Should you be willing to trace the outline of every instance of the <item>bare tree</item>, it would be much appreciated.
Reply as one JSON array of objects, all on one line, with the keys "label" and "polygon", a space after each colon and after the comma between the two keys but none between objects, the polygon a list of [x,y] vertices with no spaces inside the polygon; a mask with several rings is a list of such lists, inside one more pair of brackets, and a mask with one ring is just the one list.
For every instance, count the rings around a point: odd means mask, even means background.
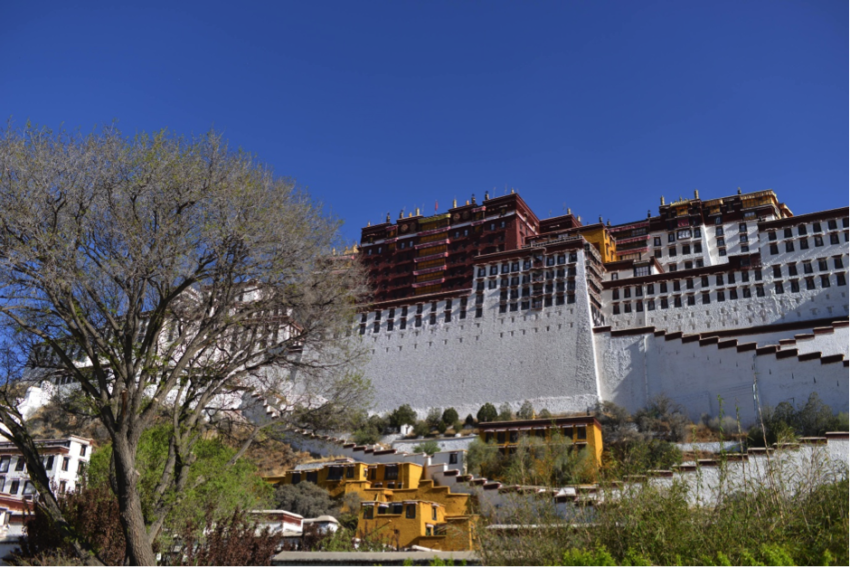
[{"label": "bare tree", "polygon": [[[130,563],[142,565],[155,563],[152,543],[187,482],[193,444],[213,423],[234,417],[243,400],[253,400],[269,424],[331,428],[352,408],[361,408],[369,401],[369,385],[356,374],[363,353],[357,341],[341,340],[350,333],[355,306],[366,288],[363,274],[352,259],[328,253],[338,241],[338,225],[289,180],[280,179],[245,153],[231,151],[214,132],[193,140],[161,134],[126,139],[115,127],[85,136],[25,126],[21,131],[8,127],[0,136],[0,318],[17,360],[39,378],[51,376],[73,381],[106,429],[113,445],[114,483]],[[141,433],[162,417],[171,421],[173,432],[163,475],[155,489],[157,503],[146,517],[140,504],[136,452]],[[62,521],[36,451],[11,391],[0,407],[0,417],[25,455],[35,486],[56,521]]]}]

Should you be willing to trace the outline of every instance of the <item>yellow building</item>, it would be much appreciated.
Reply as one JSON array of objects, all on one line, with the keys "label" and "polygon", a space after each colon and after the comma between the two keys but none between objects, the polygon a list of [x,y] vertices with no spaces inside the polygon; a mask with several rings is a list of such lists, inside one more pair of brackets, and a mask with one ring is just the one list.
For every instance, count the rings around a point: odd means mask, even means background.
[{"label": "yellow building", "polygon": [[[301,482],[312,482],[328,491],[335,499],[353,493],[359,495],[363,507],[374,508],[371,518],[364,518],[365,508],[361,508],[358,529],[359,537],[372,537],[379,532],[380,539],[400,548],[416,545],[450,551],[471,550],[475,517],[467,515],[469,495],[452,493],[449,486],[436,486],[433,480],[423,478],[424,469],[421,465],[413,463],[368,464],[356,462],[318,464],[314,469],[286,471],[283,475],[265,478],[271,484],[297,484]],[[413,504],[416,508],[396,513],[390,511]],[[343,502],[343,511],[347,511],[347,504]]]},{"label": "yellow building", "polygon": [[473,522],[471,516],[452,516],[447,513],[445,506],[435,502],[416,500],[400,500],[387,502],[373,501],[362,503],[358,521],[358,537],[362,539],[367,538],[373,541],[382,541],[395,548],[407,548],[415,545],[445,551],[463,551],[473,549]]},{"label": "yellow building", "polygon": [[547,440],[551,439],[552,431],[557,431],[564,438],[571,440],[576,451],[590,451],[595,458],[597,466],[601,464],[603,446],[601,425],[595,417],[588,416],[565,417],[483,423],[479,424],[479,435],[483,441],[501,446],[505,452],[509,454],[515,451],[521,437],[532,436]]}]

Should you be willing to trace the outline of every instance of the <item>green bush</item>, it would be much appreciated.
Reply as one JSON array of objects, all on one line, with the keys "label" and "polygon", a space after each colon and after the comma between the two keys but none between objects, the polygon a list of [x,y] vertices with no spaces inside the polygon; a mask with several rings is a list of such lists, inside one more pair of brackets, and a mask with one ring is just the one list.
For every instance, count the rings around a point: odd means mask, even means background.
[{"label": "green bush", "polygon": [[273,497],[276,508],[289,511],[307,518],[313,518],[323,515],[339,516],[339,508],[337,503],[333,501],[326,490],[311,482],[301,482],[297,484],[275,484]]},{"label": "green bush", "polygon": [[417,420],[417,414],[407,403],[394,410],[389,416],[388,422],[391,427],[398,429],[405,425],[413,426]]},{"label": "green bush", "polygon": [[430,435],[432,428],[424,421],[417,421],[413,428],[413,432],[416,437],[424,437]]},{"label": "green bush", "polygon": [[450,407],[443,411],[441,418],[441,421],[447,425],[452,425],[459,420],[459,416],[457,411],[455,409]]},{"label": "green bush", "polygon": [[504,402],[499,408],[498,421],[509,421],[513,419],[513,413],[509,404]]},{"label": "green bush", "polygon": [[520,409],[517,413],[517,418],[522,419],[534,419],[534,409],[532,404],[527,400],[523,402],[523,403]]},{"label": "green bush", "polygon": [[491,422],[496,420],[498,416],[498,412],[493,404],[488,402],[481,407],[477,413],[477,422],[482,423]]},{"label": "green bush", "polygon": [[435,440],[429,440],[416,446],[412,449],[414,453],[425,453],[429,455],[432,455],[440,451],[440,446]]}]

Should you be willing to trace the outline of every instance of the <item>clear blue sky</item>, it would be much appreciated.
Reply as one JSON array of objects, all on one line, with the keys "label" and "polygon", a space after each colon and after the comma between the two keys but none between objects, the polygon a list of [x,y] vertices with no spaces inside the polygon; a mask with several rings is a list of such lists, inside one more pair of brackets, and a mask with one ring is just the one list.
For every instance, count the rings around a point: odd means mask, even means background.
[{"label": "clear blue sky", "polygon": [[236,2],[5,2],[0,5],[0,110],[21,125],[27,118],[42,125],[89,129],[116,119],[126,134],[163,128],[190,135],[215,128],[282,174],[294,177],[345,221],[344,236],[355,239],[361,226],[418,206],[448,208],[452,200],[515,187],[541,217],[561,213],[564,203],[588,222],[602,215],[616,223],[643,217],[665,195],[668,199],[700,190],[702,198],[772,188],[797,214],[848,204],[848,5],[847,1],[563,2]]}]

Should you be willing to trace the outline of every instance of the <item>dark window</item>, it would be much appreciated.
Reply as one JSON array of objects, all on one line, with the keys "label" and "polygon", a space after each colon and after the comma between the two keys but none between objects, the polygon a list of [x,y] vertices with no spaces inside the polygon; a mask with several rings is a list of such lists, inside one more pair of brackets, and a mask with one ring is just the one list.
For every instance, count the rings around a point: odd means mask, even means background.
[{"label": "dark window", "polygon": [[654,257],[657,258],[662,258],[663,254],[662,250],[660,249],[655,249],[654,252]]},{"label": "dark window", "polygon": [[619,288],[616,288],[612,290],[612,299],[616,299],[615,300],[619,299],[620,295],[619,292]]},{"label": "dark window", "polygon": [[786,252],[793,252],[794,250],[794,242],[789,240],[785,242],[785,244]]},{"label": "dark window", "polygon": [[718,302],[722,302],[725,301],[725,294],[723,290],[719,290],[718,292],[717,290],[717,300]]},{"label": "dark window", "polygon": [[660,293],[667,293],[668,291],[668,289],[667,282],[660,282],[659,286],[660,288]]},{"label": "dark window", "polygon": [[821,286],[822,288],[826,288],[830,287],[830,280],[829,275],[821,275]]},{"label": "dark window", "polygon": [[761,285],[757,285],[756,288],[756,293],[757,297],[764,297],[765,295],[764,287]]},{"label": "dark window", "polygon": [[686,281],[686,288],[689,289],[693,289],[694,287],[694,281],[692,278],[688,278]]},{"label": "dark window", "polygon": [[668,298],[666,297],[662,297],[660,300],[660,305],[661,309],[668,309],[669,305],[668,304]]},{"label": "dark window", "polygon": [[[17,458],[16,466],[15,467],[15,471],[23,471],[25,467],[25,460],[23,456]],[[67,469],[62,469],[65,470]]]},{"label": "dark window", "polygon": [[710,295],[708,292],[704,292],[702,295],[702,303],[705,304],[710,304]]},{"label": "dark window", "polygon": [[675,242],[675,234],[673,233],[668,233],[668,242]]},{"label": "dark window", "polygon": [[794,276],[798,275],[798,273],[796,263],[792,263],[788,264],[788,270],[789,276]]},{"label": "dark window", "polygon": [[674,280],[673,283],[673,290],[676,291],[681,291],[680,280]]},{"label": "dark window", "polygon": [[799,281],[797,280],[791,280],[790,282],[791,288],[791,292],[795,293],[800,291]]},{"label": "dark window", "polygon": [[682,300],[681,296],[674,296],[674,307],[679,308],[683,307],[682,306]]},{"label": "dark window", "polygon": [[741,274],[741,281],[744,282],[748,282],[749,280],[749,272],[747,271],[742,271]]},{"label": "dark window", "polygon": [[828,270],[828,266],[827,259],[823,258],[819,258],[821,259],[818,259],[818,263],[819,271],[826,271]]},{"label": "dark window", "polygon": [[773,268],[773,277],[776,278],[782,278],[781,267],[775,265],[771,268]]},{"label": "dark window", "polygon": [[839,237],[838,233],[830,233],[830,243],[833,244],[839,244]]},{"label": "dark window", "polygon": [[769,241],[776,241],[777,237],[776,232],[774,231],[769,231],[768,234]]},{"label": "dark window", "polygon": [[691,253],[690,245],[689,244],[685,244],[684,246],[683,244],[682,251],[683,255],[687,255]]},{"label": "dark window", "polygon": [[620,305],[618,304],[613,304],[612,312],[616,315],[620,314]]},{"label": "dark window", "polygon": [[654,246],[661,246],[662,242],[660,237],[654,237]]},{"label": "dark window", "polygon": [[792,229],[790,228],[785,228],[784,231],[784,238],[792,238],[793,234],[792,233]]},{"label": "dark window", "polygon": [[835,219],[830,219],[832,220],[828,220],[828,228],[829,230],[833,230],[837,229],[837,220]]},{"label": "dark window", "polygon": [[668,249],[668,253],[670,257],[674,257],[677,256],[677,248],[674,246],[675,247],[671,247]]},{"label": "dark window", "polygon": [[729,291],[729,296],[730,300],[737,300],[738,298],[737,288],[731,288]]},{"label": "dark window", "polygon": [[809,243],[807,238],[803,238],[799,240],[800,248],[801,250],[805,250],[809,249]]},{"label": "dark window", "polygon": [[723,236],[724,234],[724,230],[722,226],[717,226],[715,232],[716,232],[716,236]]},{"label": "dark window", "polygon": [[771,243],[769,247],[769,250],[771,255],[775,255],[779,253],[777,244],[773,243]]},{"label": "dark window", "polygon": [[814,290],[816,289],[815,282],[813,277],[808,277],[810,278],[806,278],[806,289],[809,290]]},{"label": "dark window", "polygon": [[624,313],[630,313],[632,312],[631,303],[627,303],[629,302],[623,304],[624,309]]},{"label": "dark window", "polygon": [[625,287],[627,288],[623,288],[623,297],[626,298],[630,298],[631,296],[631,288],[629,287]]},{"label": "dark window", "polygon": [[742,294],[744,298],[750,298],[751,296],[751,289],[748,287],[743,287],[742,290]]},{"label": "dark window", "polygon": [[762,279],[762,273],[761,269],[758,269],[754,270],[754,279],[757,281],[761,281]]},{"label": "dark window", "polygon": [[782,281],[779,281],[775,282],[775,293],[778,294],[784,294],[784,288],[783,283]]},{"label": "dark window", "polygon": [[695,295],[691,294],[687,296],[687,305],[692,306],[696,305],[696,300]]},{"label": "dark window", "polygon": [[727,254],[727,249],[725,248],[719,248],[719,250],[718,251],[720,256],[726,256]]},{"label": "dark window", "polygon": [[813,225],[813,231],[817,233],[822,232],[821,223],[819,222],[814,222]]},{"label": "dark window", "polygon": [[837,285],[840,286],[845,286],[847,285],[845,273],[844,272],[840,272],[836,274],[837,281]]},{"label": "dark window", "polygon": [[636,311],[639,312],[643,312],[644,310],[643,302],[639,300],[637,301],[636,302]]},{"label": "dark window", "polygon": [[694,243],[694,252],[697,253],[702,253],[702,248],[701,243],[697,242],[698,243]]},{"label": "dark window", "polygon": [[815,235],[814,239],[814,243],[816,247],[824,246],[823,245],[823,239],[821,235]]},{"label": "dark window", "polygon": [[701,276],[701,282],[700,282],[702,287],[708,287],[709,285],[709,280],[708,276]]},{"label": "dark window", "polygon": [[841,269],[845,266],[843,266],[843,261],[841,257],[835,257],[834,260],[834,265],[835,269]]},{"label": "dark window", "polygon": [[646,293],[647,295],[651,295],[654,294],[654,284],[648,284],[646,287]]}]

